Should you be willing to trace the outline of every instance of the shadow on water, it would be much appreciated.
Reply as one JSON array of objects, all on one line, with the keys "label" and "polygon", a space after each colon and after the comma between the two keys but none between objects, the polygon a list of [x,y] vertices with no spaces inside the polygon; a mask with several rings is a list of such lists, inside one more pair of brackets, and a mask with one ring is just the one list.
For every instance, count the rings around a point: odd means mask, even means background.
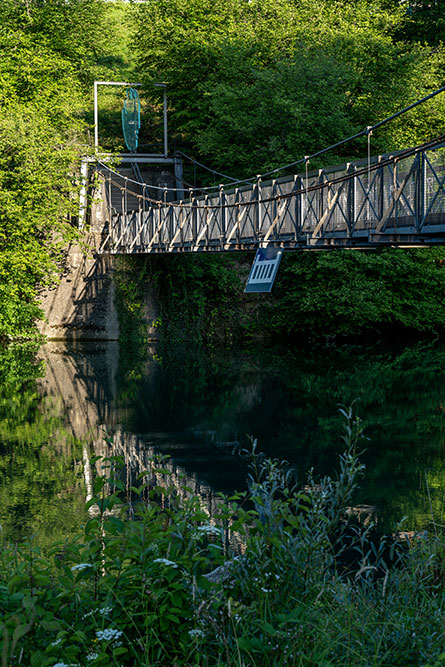
[{"label": "shadow on water", "polygon": [[[358,413],[364,422],[369,440],[363,458],[368,470],[357,496],[357,503],[374,507],[380,530],[392,530],[403,515],[408,517],[404,528],[417,529],[426,527],[430,514],[426,490],[428,484],[436,520],[443,509],[445,420],[445,346],[424,345],[383,352],[355,348],[331,349],[312,353],[279,349],[260,354],[252,351],[218,354],[197,353],[158,359],[155,348],[144,356],[139,351],[120,349],[116,343],[72,343],[52,342],[42,346],[38,354],[46,369],[44,377],[33,352],[10,348],[2,352],[0,383],[0,522],[12,537],[43,531],[52,536],[66,534],[82,521],[85,490],[83,461],[92,455],[122,454],[127,464],[129,483],[156,454],[169,454],[172,479],[193,489],[211,514],[217,492],[245,488],[246,470],[243,460],[231,453],[236,446],[246,447],[249,434],[257,438],[264,453],[286,459],[296,468],[302,484],[310,467],[320,474],[334,474],[342,446],[338,404],[350,405],[355,399]],[[114,432],[112,444],[103,436]]]}]

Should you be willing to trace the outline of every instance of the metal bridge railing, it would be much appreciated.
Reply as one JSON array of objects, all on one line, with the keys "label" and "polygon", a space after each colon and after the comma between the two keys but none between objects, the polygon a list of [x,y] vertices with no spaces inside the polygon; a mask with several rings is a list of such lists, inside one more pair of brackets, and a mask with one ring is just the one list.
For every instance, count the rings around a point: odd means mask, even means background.
[{"label": "metal bridge railing", "polygon": [[221,188],[214,193],[198,196],[191,190],[187,200],[170,202],[165,191],[162,197],[148,185],[134,183],[103,167],[99,168],[108,212],[109,231],[100,249],[101,253],[129,253],[223,251],[255,248],[262,245],[272,244],[292,248],[319,248],[336,246],[363,247],[382,245],[415,245],[445,243],[445,136],[425,144],[393,155],[380,156],[335,168],[264,182],[260,178],[252,185],[228,189]]}]

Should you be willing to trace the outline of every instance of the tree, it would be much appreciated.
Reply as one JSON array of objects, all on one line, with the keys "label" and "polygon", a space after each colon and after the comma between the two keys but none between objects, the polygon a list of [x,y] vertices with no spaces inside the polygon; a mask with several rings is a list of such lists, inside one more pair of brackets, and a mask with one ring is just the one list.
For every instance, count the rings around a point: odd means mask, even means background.
[{"label": "tree", "polygon": [[289,255],[282,264],[275,292],[276,301],[267,315],[272,327],[278,333],[297,334],[316,337],[334,335],[353,335],[361,333],[381,334],[392,329],[410,329],[414,331],[443,331],[445,326],[445,312],[443,306],[443,294],[445,286],[445,273],[442,263],[443,249],[384,249],[380,251],[364,252],[337,251],[320,253],[304,253]]},{"label": "tree", "polygon": [[59,55],[62,59],[71,63],[76,71],[76,77],[89,85],[92,80],[98,63],[109,51],[113,34],[109,27],[110,18],[114,11],[113,5],[100,0],[2,0],[2,25],[19,34],[26,34],[36,45]]},{"label": "tree", "polygon": [[0,200],[0,339],[29,332],[40,313],[37,299],[39,290],[57,280],[62,268],[66,244],[78,236],[73,222],[78,214],[78,183],[79,161],[87,142],[85,119],[92,119],[92,83],[94,79],[113,78],[113,73],[131,67],[125,56],[125,40],[116,40],[118,32],[130,16],[126,6],[98,0],[3,0],[0,24]]},{"label": "tree", "polygon": [[[250,176],[285,162],[291,162],[382,119],[440,86],[443,79],[445,58],[442,46],[434,48],[400,40],[410,20],[404,6],[384,0],[280,0],[276,3],[269,0],[154,0],[139,5],[137,47],[147,95],[154,97],[153,80],[167,81],[171,106],[171,129],[179,142],[187,142],[208,162],[242,177]],[[437,98],[427,106],[413,111],[408,124],[401,119],[375,134],[372,147],[379,152],[403,147],[440,133],[445,115],[445,100]],[[366,148],[362,141],[344,148],[340,156],[346,158],[362,155]]]},{"label": "tree", "polygon": [[442,0],[408,0],[404,6],[406,14],[406,18],[400,35],[402,39],[438,46],[443,44],[445,37],[445,5]]},{"label": "tree", "polygon": [[0,104],[0,337],[20,335],[29,330],[39,312],[36,299],[39,287],[50,284],[56,277],[65,243],[75,236],[75,231],[70,222],[70,215],[76,212],[74,173],[79,156],[82,124],[78,116],[81,102],[80,88],[72,65],[58,54],[35,42],[32,37],[4,23],[0,29],[0,80],[2,84]]},{"label": "tree", "polygon": [[[224,170],[229,164],[234,174],[252,174],[261,165],[261,172],[290,161],[295,157],[316,152],[320,147],[335,143],[339,136],[348,136],[355,131],[348,112],[347,79],[334,59],[306,49],[299,58],[279,61],[269,68],[246,67],[244,82],[240,71],[231,81],[214,85],[210,101],[210,111],[211,119],[198,135],[197,142],[200,151],[211,159],[216,168]],[[315,124],[314,112],[319,119]]]}]

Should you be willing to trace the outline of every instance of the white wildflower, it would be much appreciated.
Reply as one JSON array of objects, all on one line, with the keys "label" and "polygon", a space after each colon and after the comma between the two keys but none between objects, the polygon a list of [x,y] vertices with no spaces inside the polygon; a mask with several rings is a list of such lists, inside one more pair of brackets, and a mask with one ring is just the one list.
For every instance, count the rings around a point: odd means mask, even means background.
[{"label": "white wildflower", "polygon": [[163,558],[157,558],[152,561],[155,563],[159,563],[176,568],[178,567],[177,563],[174,562],[170,560]]},{"label": "white wildflower", "polygon": [[222,531],[221,530],[221,529],[216,526],[209,524],[204,524],[206,525],[199,526],[197,527],[197,531],[202,534],[210,534],[220,536]]},{"label": "white wildflower", "polygon": [[123,633],[123,632],[116,629],[110,628],[109,629],[101,630],[96,630],[96,636],[99,641],[109,641],[118,639]]},{"label": "white wildflower", "polygon": [[188,631],[188,633],[191,638],[201,638],[205,636],[205,634],[202,630],[198,629],[193,629]]},{"label": "white wildflower", "polygon": [[52,642],[51,642],[50,646],[55,647],[61,644],[62,642],[62,638],[59,638]]},{"label": "white wildflower", "polygon": [[91,653],[86,656],[86,660],[88,661],[92,661],[98,658],[98,654],[93,652],[94,653]]},{"label": "white wildflower", "polygon": [[71,567],[71,571],[75,572],[76,571],[81,571],[87,568],[93,567],[92,566],[92,565],[88,563],[81,563]]},{"label": "white wildflower", "polygon": [[65,663],[60,662],[56,663],[53,667],[68,667],[70,666]]},{"label": "white wildflower", "polygon": [[99,614],[104,615],[108,614],[112,611],[112,607],[104,607],[99,610]]},{"label": "white wildflower", "polygon": [[261,587],[261,589],[264,593],[268,593],[272,592],[272,589],[268,589],[263,587]]}]

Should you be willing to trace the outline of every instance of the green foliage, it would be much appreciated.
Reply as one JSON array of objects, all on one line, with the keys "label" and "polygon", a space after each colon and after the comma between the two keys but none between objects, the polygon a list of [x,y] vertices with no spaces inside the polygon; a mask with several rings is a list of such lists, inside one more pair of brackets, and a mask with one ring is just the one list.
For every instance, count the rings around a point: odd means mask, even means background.
[{"label": "green foliage", "polygon": [[82,514],[83,492],[78,468],[73,467],[72,459],[77,450],[64,430],[64,423],[60,405],[40,396],[35,382],[43,373],[42,364],[36,359],[37,345],[23,345],[12,345],[0,350],[0,522],[3,538],[13,542],[28,537],[41,547],[52,542],[57,534],[65,534],[78,526],[78,516]]},{"label": "green foliage", "polygon": [[56,53],[37,43],[25,31],[15,30],[6,21],[0,28],[0,46],[2,53],[0,76],[2,90],[0,104],[0,337],[19,335],[30,331],[35,318],[40,312],[37,305],[38,288],[53,283],[63,258],[63,248],[67,241],[76,237],[69,217],[76,212],[75,186],[73,182],[73,169],[79,157],[78,133],[82,129],[76,114],[80,107],[80,92],[72,65]]},{"label": "green foliage", "polygon": [[401,29],[401,38],[431,45],[439,45],[443,44],[445,32],[445,6],[441,0],[408,0],[405,6],[405,20]]},{"label": "green foliage", "polygon": [[403,328],[418,331],[443,331],[445,320],[442,298],[445,285],[445,274],[441,262],[443,251],[439,249],[413,250],[384,249],[367,253],[359,252],[305,253],[285,256],[275,293],[277,301],[270,310],[271,325],[276,332],[314,336],[347,335],[370,332],[374,334],[393,328]]},{"label": "green foliage", "polygon": [[232,255],[175,256],[125,259],[123,263],[124,269],[117,274],[119,303],[127,303],[122,323],[123,338],[127,339],[130,327],[134,333],[141,328],[144,297],[148,284],[154,288],[159,307],[159,330],[162,344],[166,347],[192,341],[213,344],[219,340],[229,344],[232,340],[271,336],[292,338],[298,342],[344,336],[367,337],[373,340],[390,331],[402,331],[425,335],[444,332],[445,318],[442,299],[445,285],[442,249],[392,249],[363,252],[338,251],[318,253],[285,253],[272,295],[244,296],[243,290],[252,255],[247,253]]},{"label": "green foliage", "polygon": [[[347,136],[354,133],[348,110],[348,99],[345,93],[348,86],[342,67],[329,55],[321,54],[314,48],[306,48],[296,60],[282,60],[269,67],[260,68],[249,65],[248,55],[239,48],[228,55],[229,46],[224,54],[238,62],[230,64],[234,74],[221,83],[216,83],[212,89],[209,112],[212,119],[199,133],[199,147],[205,155],[214,156],[218,168],[227,170],[228,165],[238,173],[247,174],[256,166],[262,171],[289,161],[293,157],[316,152],[320,147],[332,144],[341,136]],[[316,125],[313,116],[315,108],[318,116]]]},{"label": "green foliage", "polygon": [[[249,176],[297,159],[378,121],[441,85],[444,71],[444,51],[441,43],[430,46],[417,43],[410,32],[412,25],[423,26],[420,3],[413,3],[412,16],[402,4],[385,0],[346,2],[342,0],[255,0],[248,2],[241,0],[153,0],[138,7],[137,45],[140,68],[145,78],[145,92],[151,99],[155,98],[154,80],[168,81],[170,105],[175,111],[171,118],[171,129],[180,142],[187,141],[213,166],[240,176]],[[381,152],[403,147],[441,133],[445,111],[443,95],[373,136],[373,150]],[[341,155],[346,158],[363,153],[365,146],[360,141],[354,146],[347,146]]]},{"label": "green foliage", "polygon": [[[390,568],[385,559],[385,543],[373,548],[368,529],[359,528],[351,546],[356,546],[360,557],[355,575],[336,567],[343,548],[344,516],[363,468],[356,455],[363,429],[350,410],[344,410],[346,451],[341,458],[338,478],[315,481],[310,476],[306,488],[298,488],[278,460],[262,460],[253,446],[250,491],[221,501],[210,524],[196,497],[174,480],[162,488],[157,481],[168,474],[159,460],[141,474],[139,486],[131,488],[136,502],[130,507],[121,504],[125,489],[119,470],[121,461],[117,458],[92,461],[104,465],[94,484],[94,497],[87,503],[91,516],[79,537],[56,545],[46,558],[35,548],[24,545],[14,550],[4,544],[0,559],[0,608],[1,652],[3,663],[49,666],[74,663],[85,665],[189,665],[254,664],[262,667],[280,665],[376,665],[434,664],[441,659],[441,588],[443,537],[416,539],[397,567]],[[225,529],[243,543],[243,554],[227,552],[223,546]],[[122,510],[134,510],[136,519],[128,520]]]},{"label": "green foliage", "polygon": [[148,285],[155,292],[159,315],[156,324],[160,333],[164,353],[169,346],[198,345],[204,341],[210,345],[218,341],[229,344],[239,335],[243,325],[244,316],[242,312],[239,273],[244,271],[237,267],[232,256],[226,254],[183,256],[175,255],[120,259],[116,282],[118,303],[121,311],[122,341],[137,341],[142,334],[144,321],[143,308]]},{"label": "green foliage", "polygon": [[128,69],[123,37],[118,47],[114,38],[128,18],[126,8],[99,0],[55,0],[47,3],[36,0],[3,0],[0,28],[0,85],[0,340],[32,333],[35,319],[41,316],[38,300],[40,290],[55,283],[63,269],[64,256],[67,244],[79,238],[74,225],[78,212],[78,177],[80,156],[85,153],[86,127],[81,118],[86,112],[85,92],[90,98],[93,79],[113,78],[113,73]]},{"label": "green foliage", "polygon": [[147,260],[138,256],[129,258],[123,256],[118,258],[114,272],[114,283],[116,290],[116,305],[118,313],[120,338],[121,343],[136,352],[146,340],[146,331],[147,323],[144,317],[144,300],[146,296],[147,286],[149,282],[147,274]]},{"label": "green foliage", "polygon": [[[121,3],[110,5],[102,0],[53,0],[49,2],[38,0],[3,0],[2,5],[2,23],[17,34],[26,34],[33,43],[54,54],[58,55],[63,61],[71,63],[76,68],[76,74],[84,83],[91,84],[100,67],[115,65],[122,66],[123,56],[122,49],[124,41],[115,43],[116,25],[118,21],[122,30],[124,22],[125,10]],[[112,52],[115,57],[110,59]]]}]

